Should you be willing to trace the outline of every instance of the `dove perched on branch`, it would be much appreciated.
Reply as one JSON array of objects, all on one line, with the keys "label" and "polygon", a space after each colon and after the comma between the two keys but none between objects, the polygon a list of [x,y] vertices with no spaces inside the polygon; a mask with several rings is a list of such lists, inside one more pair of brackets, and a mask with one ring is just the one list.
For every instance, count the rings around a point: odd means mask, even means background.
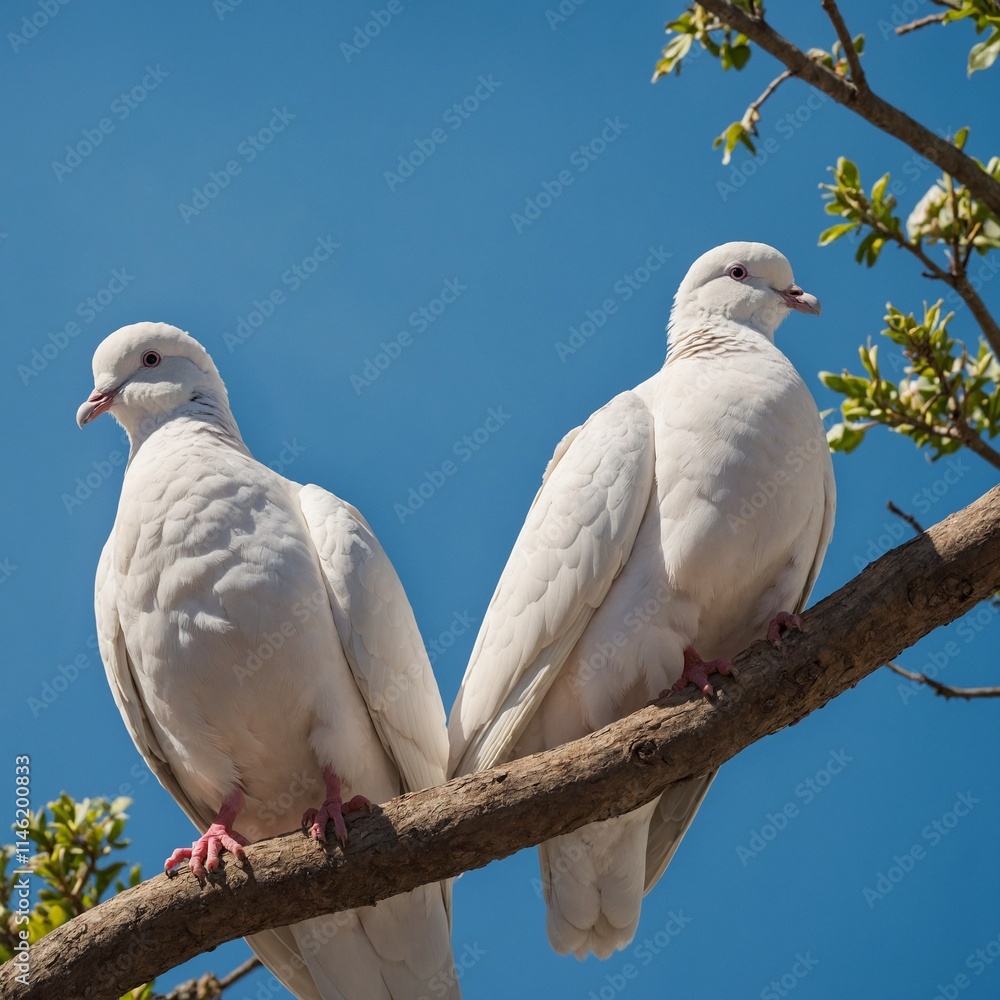
[{"label": "dove perched on branch", "polygon": [[[443,706],[411,608],[396,573],[365,520],[351,505],[316,486],[293,483],[251,457],[234,420],[224,385],[207,351],[188,334],[165,324],[139,323],[112,333],[94,353],[94,391],[76,415],[81,426],[108,411],[125,427],[131,445],[117,516],[97,571],[96,608],[100,649],[114,697],[133,741],[157,777],[203,834],[190,848],[177,849],[167,862],[168,869],[186,859],[197,875],[215,869],[223,851],[241,857],[245,844],[308,824],[314,838],[325,841],[328,822],[341,842],[347,839],[346,812],[443,782],[448,751]],[[316,918],[248,938],[260,958],[300,1000],[417,1000],[419,996],[459,997],[450,939],[450,885],[432,884],[361,909]]]},{"label": "dove perched on branch", "polygon": [[[668,349],[664,367],[641,385],[617,396],[559,442],[491,600],[450,718],[450,775],[464,774],[575,740],[640,708],[669,688],[693,684],[708,696],[713,691],[708,673],[730,671],[729,659],[754,640],[794,627],[816,580],[832,531],[836,503],[832,466],[818,410],[802,378],[774,343],[775,330],[791,311],[819,314],[819,301],[794,284],[790,263],[775,249],[759,243],[729,243],[707,252],[692,265],[677,291],[668,329]],[[636,932],[642,899],[665,871],[715,775],[709,774],[676,787],[624,817],[591,824],[539,846],[549,941],[559,953],[605,957],[629,944]]]}]

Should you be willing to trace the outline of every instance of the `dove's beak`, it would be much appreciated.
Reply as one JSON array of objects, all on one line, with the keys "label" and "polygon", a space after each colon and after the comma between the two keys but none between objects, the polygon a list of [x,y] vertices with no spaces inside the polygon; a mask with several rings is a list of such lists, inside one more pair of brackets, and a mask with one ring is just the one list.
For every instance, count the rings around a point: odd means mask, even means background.
[{"label": "dove's beak", "polygon": [[820,303],[816,297],[804,291],[798,286],[793,284],[779,293],[789,308],[801,312],[814,315],[819,315],[821,311]]},{"label": "dove's beak", "polygon": [[81,428],[99,416],[110,408],[114,400],[115,392],[100,392],[95,389],[84,403],[79,407],[76,417],[77,423]]}]

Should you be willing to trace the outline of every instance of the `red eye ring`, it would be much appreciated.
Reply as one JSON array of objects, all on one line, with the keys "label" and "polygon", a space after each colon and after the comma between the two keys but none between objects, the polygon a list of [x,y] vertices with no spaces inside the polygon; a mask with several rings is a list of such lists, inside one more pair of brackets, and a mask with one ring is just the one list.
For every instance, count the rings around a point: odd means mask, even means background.
[{"label": "red eye ring", "polygon": [[727,275],[738,281],[743,281],[748,275],[748,270],[742,265],[738,264],[734,264],[727,269]]},{"label": "red eye ring", "polygon": [[161,355],[154,350],[150,350],[143,353],[141,360],[143,367],[150,368],[158,366],[161,361]]}]

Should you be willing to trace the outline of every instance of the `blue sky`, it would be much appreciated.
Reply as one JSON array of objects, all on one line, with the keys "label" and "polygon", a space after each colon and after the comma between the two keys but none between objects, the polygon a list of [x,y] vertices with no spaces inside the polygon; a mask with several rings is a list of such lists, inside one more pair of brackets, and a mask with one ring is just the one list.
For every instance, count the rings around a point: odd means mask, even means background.
[{"label": "blue sky", "polygon": [[[869,183],[887,169],[902,180],[905,213],[937,176],[929,164],[793,80],[767,104],[760,132],[768,155],[722,165],[710,142],[779,71],[759,52],[740,76],[695,60],[679,79],[648,82],[676,3],[565,1],[563,22],[545,16],[553,3],[269,3],[65,4],[29,39],[22,18],[44,22],[44,3],[19,1],[4,8],[0,62],[5,147],[0,259],[6,281],[1,368],[7,402],[0,601],[8,634],[2,759],[30,753],[36,805],[59,795],[131,795],[131,856],[152,876],[173,847],[191,840],[191,825],[142,764],[113,705],[93,644],[92,575],[115,514],[126,446],[110,418],[79,432],[73,414],[91,389],[90,355],[107,332],[142,319],[167,321],[188,330],[210,349],[227,383],[242,433],[257,457],[301,482],[316,482],[356,504],[371,522],[404,580],[450,707],[486,604],[556,441],[593,411],[661,366],[671,297],[691,260],[732,238],[771,242],[791,259],[799,284],[823,300],[822,318],[791,316],[777,338],[826,408],[836,404],[815,373],[857,366],[857,345],[879,332],[886,300],[910,311],[939,296],[904,255],[887,251],[875,271],[855,267],[848,243],[816,247],[826,221],[817,187],[839,154],[856,159]],[[456,884],[454,940],[466,997],[771,997],[936,997],[951,986],[972,999],[1000,993],[1000,863],[994,849],[1000,806],[993,766],[1000,742],[993,703],[949,704],[883,670],[799,725],[755,745],[725,767],[667,874],[646,901],[636,943],[606,962],[558,957],[547,946],[533,850],[464,877]],[[909,532],[884,509],[890,498],[929,525],[986,491],[996,476],[965,453],[932,465],[903,438],[875,432],[856,454],[836,457],[838,524],[813,600],[834,590]],[[933,5],[844,2],[851,30],[866,33],[869,80],[885,95],[943,133],[971,124],[970,151],[984,159],[996,150],[996,71],[965,78],[968,25],[894,38],[882,26]],[[985,606],[906,652],[900,662],[959,684],[995,683],[997,616]],[[771,3],[773,24],[807,47],[833,40],[818,5]],[[238,941],[161,978],[162,988],[209,968],[223,975],[248,952]],[[261,972],[226,994],[232,1000],[270,994]],[[901,877],[881,899],[866,895],[895,864]],[[954,333],[975,340],[968,315],[958,315]],[[421,507],[409,503],[425,481],[436,485]],[[982,294],[1000,310],[996,285]]]}]

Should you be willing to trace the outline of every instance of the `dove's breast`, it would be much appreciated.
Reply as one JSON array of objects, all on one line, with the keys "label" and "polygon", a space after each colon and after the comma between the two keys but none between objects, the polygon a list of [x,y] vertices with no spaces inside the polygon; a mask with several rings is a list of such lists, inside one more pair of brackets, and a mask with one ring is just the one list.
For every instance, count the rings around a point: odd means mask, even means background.
[{"label": "dove's breast", "polygon": [[252,839],[296,826],[305,808],[323,801],[321,767],[309,739],[320,724],[338,731],[342,758],[335,762],[347,789],[364,783],[370,796],[396,794],[395,780],[345,657],[314,548],[288,482],[242,452],[189,433],[172,436],[165,427],[157,448],[142,447],[128,467],[116,522],[114,559],[119,613],[127,647],[152,724],[178,778],[192,797],[216,805],[235,783],[247,797],[240,831]]}]

